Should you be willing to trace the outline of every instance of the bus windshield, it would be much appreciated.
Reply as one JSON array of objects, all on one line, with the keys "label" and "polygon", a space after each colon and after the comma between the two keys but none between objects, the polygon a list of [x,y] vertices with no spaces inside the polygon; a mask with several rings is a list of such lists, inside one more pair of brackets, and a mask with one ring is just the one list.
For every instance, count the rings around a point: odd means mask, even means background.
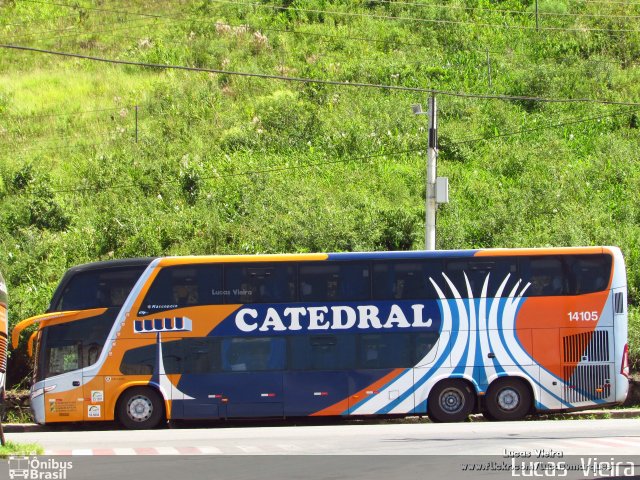
[{"label": "bus windshield", "polygon": [[36,378],[38,380],[86,367],[93,365],[98,360],[117,313],[117,309],[109,309],[105,314],[77,321],[42,328],[41,343],[44,348],[39,357],[41,363],[37,369]]},{"label": "bus windshield", "polygon": [[110,308],[121,307],[137,280],[147,266],[137,266],[135,267],[126,267],[90,270],[77,273],[70,278],[62,288],[62,292],[54,299],[50,311],[57,311],[80,310],[96,308]]}]

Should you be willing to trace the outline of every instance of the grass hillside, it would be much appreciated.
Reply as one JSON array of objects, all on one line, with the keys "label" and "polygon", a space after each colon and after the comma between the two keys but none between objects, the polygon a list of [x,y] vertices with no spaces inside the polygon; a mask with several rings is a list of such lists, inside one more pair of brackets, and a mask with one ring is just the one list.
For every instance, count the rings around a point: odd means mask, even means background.
[{"label": "grass hillside", "polygon": [[[450,177],[450,203],[438,209],[438,249],[588,245],[620,245],[626,257],[632,307],[630,343],[636,368],[640,368],[640,211],[639,119],[640,85],[640,3],[631,1],[539,0],[537,29],[533,1],[241,0],[112,1],[106,0],[0,0],[0,43],[134,62],[206,68],[219,73],[109,64],[30,51],[0,48],[0,266],[10,287],[10,323],[43,311],[64,270],[75,264],[103,259],[148,255],[414,249],[423,248],[426,117],[412,115],[411,104],[427,102],[427,89],[460,94],[533,97],[577,102],[482,98],[437,94],[439,139],[438,175]],[[337,82],[341,85],[244,76],[239,73]],[[22,353],[11,358],[17,373]]]}]

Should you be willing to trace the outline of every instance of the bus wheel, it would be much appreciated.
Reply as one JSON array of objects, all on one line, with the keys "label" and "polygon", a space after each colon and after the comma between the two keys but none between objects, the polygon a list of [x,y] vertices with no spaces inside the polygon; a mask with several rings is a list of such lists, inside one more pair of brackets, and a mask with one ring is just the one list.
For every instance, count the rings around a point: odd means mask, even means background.
[{"label": "bus wheel", "polygon": [[513,378],[507,378],[498,380],[491,384],[485,397],[486,417],[500,421],[513,421],[522,419],[530,412],[532,400],[531,393],[527,385],[522,380]]},{"label": "bus wheel", "polygon": [[462,380],[455,379],[440,382],[434,387],[429,395],[427,407],[428,416],[434,422],[440,423],[449,422],[459,422],[465,420],[472,411],[474,406],[474,399],[472,389],[468,383]]},{"label": "bus wheel", "polygon": [[128,390],[122,395],[118,402],[117,409],[117,419],[126,429],[150,429],[156,427],[164,417],[164,408],[162,398],[154,389],[142,387],[137,387]]}]

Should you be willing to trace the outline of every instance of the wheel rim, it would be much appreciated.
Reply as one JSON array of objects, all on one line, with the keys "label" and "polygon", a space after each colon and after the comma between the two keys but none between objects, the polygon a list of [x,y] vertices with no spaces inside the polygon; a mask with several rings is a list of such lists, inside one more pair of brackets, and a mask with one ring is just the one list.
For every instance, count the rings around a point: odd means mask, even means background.
[{"label": "wheel rim", "polygon": [[505,388],[498,393],[497,400],[498,405],[502,410],[507,411],[512,411],[518,408],[521,401],[519,392],[514,389],[510,388]]},{"label": "wheel rim", "polygon": [[453,388],[447,388],[440,394],[439,399],[439,403],[442,410],[448,414],[455,414],[460,412],[464,408],[465,402],[464,396],[460,390]]},{"label": "wheel rim", "polygon": [[153,404],[149,398],[141,395],[136,395],[130,399],[127,405],[127,414],[133,421],[138,422],[143,422],[151,417],[153,410]]}]

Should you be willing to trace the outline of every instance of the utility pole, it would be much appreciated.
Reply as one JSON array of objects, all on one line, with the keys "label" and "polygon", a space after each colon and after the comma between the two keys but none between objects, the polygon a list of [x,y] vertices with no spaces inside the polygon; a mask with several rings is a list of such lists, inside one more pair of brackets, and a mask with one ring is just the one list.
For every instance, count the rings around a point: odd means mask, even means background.
[{"label": "utility pole", "polygon": [[426,206],[425,245],[427,250],[436,250],[436,210],[437,206],[436,201],[436,173],[437,151],[437,119],[436,102],[435,95],[429,98],[428,116],[429,120],[428,146],[427,155],[427,165]]},{"label": "utility pole", "polygon": [[424,114],[428,114],[429,124],[427,158],[426,185],[425,214],[425,246],[426,250],[436,250],[436,212],[438,204],[443,203],[448,203],[448,179],[445,177],[436,177],[437,167],[437,110],[435,97],[430,97],[428,112],[423,112],[421,104],[416,104],[412,105],[413,113],[417,115]]}]

